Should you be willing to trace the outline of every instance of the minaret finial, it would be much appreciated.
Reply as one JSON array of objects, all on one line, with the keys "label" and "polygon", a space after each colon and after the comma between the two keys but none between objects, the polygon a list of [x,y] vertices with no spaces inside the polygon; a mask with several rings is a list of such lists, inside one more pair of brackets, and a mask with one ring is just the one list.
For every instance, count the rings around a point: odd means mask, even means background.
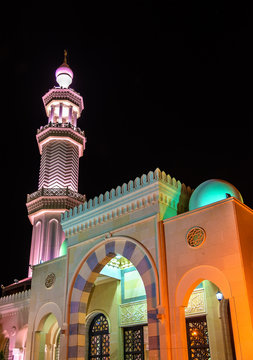
[{"label": "minaret finial", "polygon": [[64,63],[67,64],[67,51],[65,48],[64,53]]},{"label": "minaret finial", "polygon": [[69,86],[72,82],[73,77],[73,73],[67,62],[67,50],[64,50],[64,61],[59,68],[58,67],[55,73],[57,83],[63,88],[68,88]]}]

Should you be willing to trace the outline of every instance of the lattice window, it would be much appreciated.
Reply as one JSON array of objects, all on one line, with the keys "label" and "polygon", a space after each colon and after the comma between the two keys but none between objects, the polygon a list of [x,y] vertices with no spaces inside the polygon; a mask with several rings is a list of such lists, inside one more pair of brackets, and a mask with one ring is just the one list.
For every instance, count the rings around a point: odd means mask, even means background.
[{"label": "lattice window", "polygon": [[187,337],[188,347],[188,351],[189,359],[194,360],[209,360],[210,356],[210,351],[207,325],[206,316],[201,316],[199,317],[194,317],[186,319]]},{"label": "lattice window", "polygon": [[130,327],[124,328],[124,360],[144,360],[144,347],[143,330],[143,326],[136,326],[134,327]]},{"label": "lattice window", "polygon": [[205,241],[206,237],[204,229],[201,228],[196,226],[188,231],[186,237],[187,237],[187,241],[190,246],[195,248],[198,247]]},{"label": "lattice window", "polygon": [[98,314],[93,320],[90,326],[89,333],[89,360],[110,360],[110,341],[109,326],[108,322],[106,318],[103,314]]}]

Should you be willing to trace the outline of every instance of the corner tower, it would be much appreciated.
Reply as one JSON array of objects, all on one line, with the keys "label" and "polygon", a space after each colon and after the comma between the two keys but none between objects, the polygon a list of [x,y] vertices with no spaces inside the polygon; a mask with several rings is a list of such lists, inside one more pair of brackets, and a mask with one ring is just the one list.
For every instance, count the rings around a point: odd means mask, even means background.
[{"label": "corner tower", "polygon": [[[85,148],[85,137],[84,132],[77,127],[77,120],[80,116],[83,109],[83,100],[82,96],[68,87],[72,84],[73,75],[72,71],[67,63],[67,52],[64,50],[64,62],[56,71],[55,75],[58,86],[49,90],[42,98],[49,123],[37,130],[36,138],[41,156],[38,190],[27,196],[27,202],[28,216],[33,226],[32,238],[30,254],[30,265],[35,265],[42,262],[47,261],[59,256],[60,247],[64,239],[64,235],[60,222],[60,217],[61,213],[82,203],[85,201],[85,196],[78,193],[79,156],[81,157]],[[29,269],[29,276],[31,276],[31,269]]]}]

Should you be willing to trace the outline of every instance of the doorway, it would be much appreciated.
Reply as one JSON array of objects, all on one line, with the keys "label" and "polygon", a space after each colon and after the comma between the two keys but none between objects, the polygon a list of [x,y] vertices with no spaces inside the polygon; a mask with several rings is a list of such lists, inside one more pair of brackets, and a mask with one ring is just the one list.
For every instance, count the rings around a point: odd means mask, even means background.
[{"label": "doorway", "polygon": [[188,354],[189,360],[196,360],[200,359],[207,360],[211,359],[214,360],[236,360],[235,353],[232,326],[228,299],[224,299],[222,293],[218,287],[210,281],[204,280],[193,290],[189,299],[188,305],[185,309],[186,327]]},{"label": "doorway", "polygon": [[136,326],[132,327],[128,327],[124,328],[124,360],[144,360],[144,341],[143,330],[143,326]]},{"label": "doorway", "polygon": [[203,316],[187,318],[186,321],[187,343],[188,343],[188,355],[189,359],[193,359],[210,360],[210,350],[208,332],[206,316]]}]

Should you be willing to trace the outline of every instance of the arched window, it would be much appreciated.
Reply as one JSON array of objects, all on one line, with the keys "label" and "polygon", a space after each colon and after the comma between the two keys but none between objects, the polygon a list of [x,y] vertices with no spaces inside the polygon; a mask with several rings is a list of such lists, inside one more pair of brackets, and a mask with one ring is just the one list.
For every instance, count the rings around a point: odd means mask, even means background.
[{"label": "arched window", "polygon": [[49,260],[54,258],[55,257],[55,253],[57,244],[57,235],[58,221],[55,219],[54,219],[49,222],[49,255],[48,253],[49,258],[48,258]]},{"label": "arched window", "polygon": [[107,320],[105,316],[101,313],[100,312],[92,321],[89,330],[89,360],[110,360],[110,344],[109,325]]}]

